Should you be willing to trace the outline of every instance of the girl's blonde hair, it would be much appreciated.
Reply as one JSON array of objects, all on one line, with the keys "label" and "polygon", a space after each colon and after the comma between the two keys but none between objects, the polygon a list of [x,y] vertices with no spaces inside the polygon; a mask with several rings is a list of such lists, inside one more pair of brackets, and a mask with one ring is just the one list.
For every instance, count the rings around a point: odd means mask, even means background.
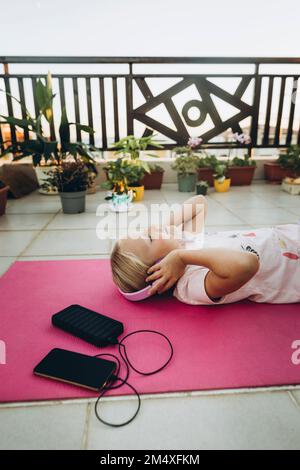
[{"label": "girl's blonde hair", "polygon": [[147,276],[147,271],[150,266],[146,264],[135,255],[133,253],[121,250],[119,242],[117,240],[112,251],[110,260],[113,278],[116,285],[124,292],[134,292],[144,288],[148,284],[144,281]]}]

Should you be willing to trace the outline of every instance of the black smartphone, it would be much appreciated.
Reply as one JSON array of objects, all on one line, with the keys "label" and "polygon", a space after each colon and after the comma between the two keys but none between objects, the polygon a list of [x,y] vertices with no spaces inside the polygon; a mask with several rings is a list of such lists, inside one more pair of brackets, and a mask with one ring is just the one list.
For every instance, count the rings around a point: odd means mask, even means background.
[{"label": "black smartphone", "polygon": [[107,382],[112,380],[112,375],[117,366],[115,362],[63,349],[55,348],[50,351],[34,369],[34,374],[40,376],[68,383],[89,389],[95,391],[99,391]]}]

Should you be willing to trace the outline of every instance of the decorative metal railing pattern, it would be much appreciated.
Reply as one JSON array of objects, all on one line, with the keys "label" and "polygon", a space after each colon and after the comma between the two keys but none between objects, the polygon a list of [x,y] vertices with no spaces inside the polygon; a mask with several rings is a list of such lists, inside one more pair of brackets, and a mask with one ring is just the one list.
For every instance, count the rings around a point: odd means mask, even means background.
[{"label": "decorative metal railing pattern", "polygon": [[[251,148],[270,147],[285,147],[293,143],[300,143],[300,105],[298,84],[300,75],[300,58],[246,58],[138,57],[0,57],[0,65],[3,69],[0,74],[0,88],[17,96],[24,105],[34,113],[37,109],[33,91],[37,78],[46,79],[46,72],[36,73],[29,72],[29,64],[48,64],[50,70],[55,66],[66,67],[61,73],[52,72],[54,92],[59,97],[54,112],[54,123],[48,131],[52,139],[57,138],[60,113],[65,105],[70,121],[89,125],[95,129],[95,134],[88,136],[78,129],[74,129],[74,139],[85,140],[103,149],[108,149],[113,142],[128,134],[148,135],[154,132],[167,148],[185,144],[189,136],[201,136],[206,148],[223,148],[240,145],[232,142],[230,136],[232,132],[244,132],[251,135]],[[24,118],[24,109],[9,96],[2,93],[0,100],[0,114]],[[12,141],[28,137],[28,132],[2,126],[0,128],[0,145],[10,137]],[[120,67],[121,71],[70,72],[66,70],[70,64],[74,67],[83,65],[90,69],[100,66]],[[167,67],[175,67],[175,72],[165,71]],[[25,69],[20,71],[13,70],[16,65]],[[154,73],[149,73],[149,65],[155,69]],[[185,71],[192,66],[192,72]],[[270,66],[273,70],[264,72]]]}]

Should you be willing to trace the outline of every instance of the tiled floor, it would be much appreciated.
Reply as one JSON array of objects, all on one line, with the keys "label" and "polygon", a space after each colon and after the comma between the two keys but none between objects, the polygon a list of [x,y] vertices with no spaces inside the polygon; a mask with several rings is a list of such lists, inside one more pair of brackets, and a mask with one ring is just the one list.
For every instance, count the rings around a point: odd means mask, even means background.
[{"label": "tiled floor", "polygon": [[[98,422],[94,416],[92,400],[74,400],[62,402],[0,404],[0,420],[1,424],[0,449],[182,449],[274,449],[300,449],[300,387],[282,387],[272,389],[202,392],[148,395],[142,397],[142,410],[133,422],[122,428],[110,428]],[[98,204],[103,203],[103,192],[87,196],[87,212],[79,215],[65,215],[61,213],[59,197],[46,197],[35,193],[19,200],[9,201],[6,215],[0,218],[0,275],[16,260],[108,257],[113,241],[97,239],[95,229],[100,218],[95,215]],[[255,183],[250,187],[232,188],[229,193],[219,194],[210,190],[208,200],[207,230],[251,228],[282,223],[297,223],[300,218],[300,197],[284,194],[278,186]],[[106,398],[102,408],[103,416],[112,421],[125,419],[135,408],[134,397]],[[176,185],[168,184],[160,191],[146,191],[145,204],[183,202],[190,194],[178,193]],[[141,225],[147,224],[147,219],[144,215],[141,219]]]}]

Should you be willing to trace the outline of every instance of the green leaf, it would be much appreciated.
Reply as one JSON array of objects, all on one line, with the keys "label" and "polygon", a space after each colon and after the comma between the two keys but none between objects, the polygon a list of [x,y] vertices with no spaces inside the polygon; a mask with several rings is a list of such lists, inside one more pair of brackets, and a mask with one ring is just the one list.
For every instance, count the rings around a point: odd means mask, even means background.
[{"label": "green leaf", "polygon": [[76,143],[72,143],[64,142],[65,143],[62,143],[64,152],[68,152],[75,157],[76,157],[78,152],[77,151],[77,145]]},{"label": "green leaf", "polygon": [[38,166],[41,160],[41,154],[33,154],[32,157],[33,160],[33,164],[35,167]]},{"label": "green leaf", "polygon": [[77,123],[70,123],[70,125],[74,125],[76,126],[78,130],[86,132],[92,134],[95,132],[92,128],[86,125],[84,125]]},{"label": "green leaf", "polygon": [[91,160],[94,160],[94,157],[92,153],[87,149],[83,146],[79,145],[77,145],[77,150],[79,154],[80,155],[86,157]]},{"label": "green leaf", "polygon": [[114,184],[113,183],[112,181],[104,181],[106,182],[102,182],[101,185],[101,186],[103,189],[107,189],[108,190],[113,189]]},{"label": "green leaf", "polygon": [[44,112],[47,108],[51,108],[52,104],[52,93],[50,89],[42,83],[43,82],[39,79],[36,84],[35,91],[36,100],[39,108],[41,112]]},{"label": "green leaf", "polygon": [[55,95],[52,94],[52,90],[39,79],[36,84],[35,91],[35,95],[36,99],[39,109],[40,113],[44,115],[48,122],[51,122],[53,118],[52,103],[53,99]]},{"label": "green leaf", "polygon": [[69,129],[70,124],[69,124],[65,107],[63,107],[62,112],[60,125],[59,130],[60,139],[62,146],[63,152],[65,148],[65,146],[66,144],[70,142],[70,127]]},{"label": "green leaf", "polygon": [[146,162],[141,160],[140,163],[141,167],[148,173],[152,172],[151,171],[149,166],[147,162],[146,164]]},{"label": "green leaf", "polygon": [[1,123],[6,123],[12,125],[17,126],[21,128],[30,130],[30,127],[32,127],[31,121],[29,120],[16,118],[11,116],[6,116],[0,115],[5,121],[4,122],[2,121]]},{"label": "green leaf", "polygon": [[42,133],[41,120],[42,116],[40,113],[36,119],[35,126],[35,131],[38,135],[42,137]]},{"label": "green leaf", "polygon": [[17,143],[14,147],[14,152],[21,152],[24,154],[30,155],[34,153],[44,154],[43,153],[44,149],[44,145],[43,141],[37,140],[25,140],[27,141],[17,142]]},{"label": "green leaf", "polygon": [[162,145],[157,142],[153,140],[149,143],[150,146],[158,148],[163,148],[163,145]]},{"label": "green leaf", "polygon": [[46,162],[50,159],[53,155],[56,156],[58,152],[57,146],[57,142],[56,141],[53,141],[49,142],[44,142],[44,147],[43,151]]},{"label": "green leaf", "polygon": [[153,154],[151,154],[147,153],[146,155],[150,157],[157,158],[157,155]]},{"label": "green leaf", "polygon": [[26,117],[33,122],[32,118],[29,112],[26,107],[27,106],[24,106],[20,100],[15,97],[10,93],[3,89],[0,89],[0,92],[4,93],[8,96],[15,101],[18,102],[21,107],[21,108],[25,113]]}]

